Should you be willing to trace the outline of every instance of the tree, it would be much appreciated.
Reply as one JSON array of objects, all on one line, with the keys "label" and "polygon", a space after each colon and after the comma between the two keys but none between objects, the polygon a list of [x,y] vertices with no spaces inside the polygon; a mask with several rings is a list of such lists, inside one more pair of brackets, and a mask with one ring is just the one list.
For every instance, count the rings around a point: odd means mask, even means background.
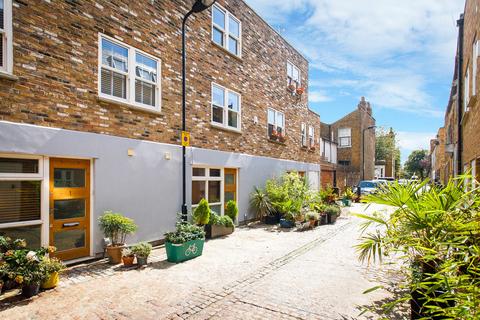
[{"label": "tree", "polygon": [[383,128],[379,128],[376,132],[375,158],[377,160],[386,160],[393,159],[395,164],[394,172],[398,174],[400,170],[400,166],[401,162],[400,157],[400,150],[397,145],[396,135],[392,128],[388,131]]},{"label": "tree", "polygon": [[419,176],[422,180],[426,177],[430,169],[430,161],[429,156],[427,150],[415,150],[409,155],[408,159],[405,164],[405,171],[411,176],[415,175]]}]

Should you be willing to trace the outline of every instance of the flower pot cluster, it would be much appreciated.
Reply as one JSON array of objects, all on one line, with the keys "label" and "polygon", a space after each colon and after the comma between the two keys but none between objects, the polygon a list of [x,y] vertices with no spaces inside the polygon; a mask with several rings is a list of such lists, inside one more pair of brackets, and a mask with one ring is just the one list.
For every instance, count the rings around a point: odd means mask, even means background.
[{"label": "flower pot cluster", "polygon": [[21,239],[17,239],[13,240],[7,237],[0,236],[0,288],[2,293],[12,289],[20,288],[24,297],[29,298],[38,294],[41,289],[44,290],[55,288],[59,282],[59,274],[65,269],[65,265],[57,259],[49,256],[55,252],[57,248],[53,247],[34,249],[29,249],[25,240]]},{"label": "flower pot cluster", "polygon": [[123,262],[124,266],[133,266],[136,258],[138,266],[147,265],[147,261],[152,249],[152,245],[143,241],[130,247],[126,246],[126,240],[127,236],[133,234],[138,228],[132,219],[126,217],[119,213],[114,213],[111,211],[106,211],[99,219],[100,228],[104,234],[109,239],[110,244],[105,247],[110,264],[119,264]]},{"label": "flower pot cluster", "polygon": [[285,143],[287,139],[286,135],[282,132],[278,132],[277,130],[273,130],[270,134],[269,136],[270,140],[275,141],[277,141],[281,143]]},{"label": "flower pot cluster", "polygon": [[308,184],[305,178],[294,172],[285,174],[280,179],[271,179],[267,181],[264,190],[256,187],[251,196],[251,204],[257,213],[257,218],[262,219],[267,224],[279,224],[281,228],[293,228],[297,226],[313,228],[317,226],[329,223],[334,223],[341,212],[340,208],[335,204],[336,196],[333,188],[328,188],[319,192],[313,192],[309,190]]}]

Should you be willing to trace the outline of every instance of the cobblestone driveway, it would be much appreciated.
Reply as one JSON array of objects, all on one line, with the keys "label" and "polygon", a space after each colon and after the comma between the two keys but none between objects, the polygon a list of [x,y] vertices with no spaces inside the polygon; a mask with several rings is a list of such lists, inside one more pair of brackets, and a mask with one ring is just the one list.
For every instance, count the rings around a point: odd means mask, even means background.
[{"label": "cobblestone driveway", "polygon": [[[102,270],[95,267],[93,273],[75,273],[58,288],[29,300],[11,305],[0,313],[0,319],[359,319],[357,306],[388,297],[388,292],[380,291],[364,296],[363,291],[390,277],[383,269],[368,268],[359,264],[352,246],[358,237],[358,219],[344,214],[335,225],[322,226],[312,231],[292,232],[266,227],[240,228],[230,237],[207,242],[203,257],[177,265],[164,261],[164,249],[157,251],[153,262],[145,269],[119,272],[114,269]],[[376,318],[372,314],[367,318]]]}]

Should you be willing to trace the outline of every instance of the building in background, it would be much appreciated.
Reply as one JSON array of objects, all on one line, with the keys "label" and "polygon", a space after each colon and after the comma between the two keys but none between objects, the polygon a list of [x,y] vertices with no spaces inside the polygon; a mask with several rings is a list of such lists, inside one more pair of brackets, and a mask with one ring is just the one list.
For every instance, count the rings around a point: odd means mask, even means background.
[{"label": "building in background", "polygon": [[[140,227],[130,242],[157,240],[173,228],[182,203],[181,94],[181,19],[191,5],[190,1],[159,0],[155,1],[49,1],[37,2],[0,0],[1,27],[0,92],[0,197],[4,199],[0,211],[0,234],[28,239],[29,245],[55,245],[61,258],[70,259],[89,257],[103,251],[103,238],[96,220],[106,210],[120,212],[133,219]],[[240,222],[255,217],[249,206],[249,196],[255,186],[263,186],[266,179],[291,171],[298,171],[307,176],[313,188],[318,188],[320,176],[320,117],[308,109],[308,61],[246,4],[239,0],[229,1],[219,0],[215,6],[189,20],[187,83],[187,127],[191,134],[191,145],[187,149],[187,203],[190,213],[202,198],[206,198],[214,211],[222,215],[227,200],[237,200]]]},{"label": "building in background", "polygon": [[396,144],[396,136],[392,128],[391,128],[386,134],[381,129],[378,135],[377,133],[376,140],[376,146],[375,175],[374,173],[375,178],[398,178],[398,173],[396,169],[399,165],[398,160],[399,162],[399,150]]},{"label": "building in background", "polygon": [[320,142],[321,168],[321,188],[333,187],[337,187],[337,147],[338,145],[335,141],[334,133],[332,130],[331,126],[325,123],[321,123]]},{"label": "building in background", "polygon": [[[445,115],[445,132],[443,160],[443,180],[440,174],[440,178],[444,184],[451,178],[461,174],[469,172],[479,180],[480,170],[480,132],[477,127],[480,122],[480,109],[478,69],[478,58],[480,54],[480,17],[478,13],[478,4],[476,0],[466,0],[464,12],[457,22],[458,30],[457,47],[454,74],[450,95]],[[435,154],[436,159],[442,156]]]},{"label": "building in background", "polygon": [[445,128],[441,127],[438,131],[436,138],[430,141],[430,164],[431,162],[430,178],[433,182],[438,183],[445,183],[445,171],[446,164],[445,159],[446,161],[445,152]]},{"label": "building in background", "polygon": [[[347,186],[353,186],[358,184],[362,180],[370,180],[374,178],[375,164],[375,132],[374,127],[376,122],[373,117],[371,104],[362,97],[356,109],[339,120],[328,126],[331,133],[332,140],[337,142],[337,159],[336,180],[338,188],[343,189]],[[363,147],[365,144],[365,151]]]}]

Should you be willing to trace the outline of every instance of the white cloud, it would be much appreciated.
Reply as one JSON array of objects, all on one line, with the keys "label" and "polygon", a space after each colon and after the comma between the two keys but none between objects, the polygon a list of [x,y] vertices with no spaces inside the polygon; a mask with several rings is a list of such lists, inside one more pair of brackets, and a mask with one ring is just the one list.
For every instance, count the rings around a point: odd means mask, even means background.
[{"label": "white cloud", "polygon": [[311,102],[315,102],[317,103],[331,101],[332,99],[323,91],[310,91],[309,94],[309,101]]},{"label": "white cloud", "polygon": [[[375,107],[388,108],[393,110],[436,117],[442,117],[444,106],[434,105],[435,97],[427,90],[437,78],[444,79],[452,74],[457,32],[455,22],[464,6],[464,0],[423,0],[419,1],[369,0],[334,1],[330,0],[293,0],[280,2],[275,0],[246,0],[263,16],[272,23],[284,24],[285,37],[310,59],[310,67],[331,77],[317,84],[330,98],[334,98],[332,91],[341,87],[342,94],[349,93],[353,96],[366,95]],[[309,83],[314,86],[318,80],[314,80]]]},{"label": "white cloud", "polygon": [[401,158],[402,162],[405,162],[412,151],[422,149],[429,150],[430,146],[430,140],[436,137],[436,133],[432,132],[416,132],[398,131],[397,136],[398,141],[401,151]]}]

